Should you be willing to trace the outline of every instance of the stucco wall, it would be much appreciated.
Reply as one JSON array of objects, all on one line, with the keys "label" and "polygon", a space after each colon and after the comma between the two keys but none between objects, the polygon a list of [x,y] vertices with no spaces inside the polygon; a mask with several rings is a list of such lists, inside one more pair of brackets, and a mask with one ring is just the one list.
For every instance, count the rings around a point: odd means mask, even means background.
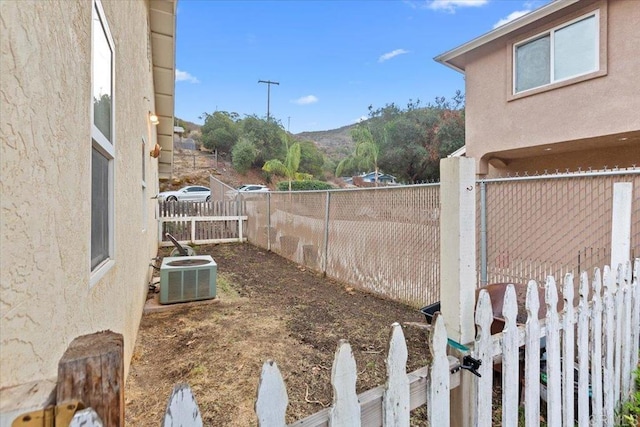
[{"label": "stucco wall", "polygon": [[[0,1],[0,64],[1,68],[0,111],[0,173],[1,215],[0,242],[2,254],[0,261],[0,389],[55,377],[59,360],[69,343],[78,336],[108,329],[124,334],[126,373],[134,345],[148,284],[150,258],[156,255],[157,230],[152,200],[147,200],[144,225],[142,187],[142,139],[147,140],[146,171],[148,198],[157,192],[157,161],[147,155],[156,140],[154,127],[148,125],[148,111],[153,109],[153,84],[148,46],[148,6],[145,0],[106,0],[102,2],[115,45],[115,266],[97,283],[90,287],[91,135],[91,30],[92,2],[84,1]],[[0,402],[10,398],[9,393],[3,391]]]},{"label": "stucco wall", "polygon": [[[640,8],[635,0],[616,0],[595,2],[586,0],[563,12],[566,17],[551,16],[538,25],[524,28],[516,34],[495,41],[469,54],[466,69],[466,120],[467,156],[480,159],[487,153],[589,138],[632,131],[640,129],[640,90],[638,84],[640,77],[640,31],[636,25],[640,20]],[[568,85],[516,99],[510,99],[512,79],[509,53],[511,44],[569,19],[592,10],[598,7],[606,19],[605,38],[602,47],[605,51],[606,75]]]}]

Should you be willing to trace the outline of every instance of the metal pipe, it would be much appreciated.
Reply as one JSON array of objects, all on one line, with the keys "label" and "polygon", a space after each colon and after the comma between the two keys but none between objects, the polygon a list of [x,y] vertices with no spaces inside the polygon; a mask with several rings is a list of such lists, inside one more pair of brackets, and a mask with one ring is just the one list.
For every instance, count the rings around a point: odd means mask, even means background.
[{"label": "metal pipe", "polygon": [[324,253],[322,270],[324,275],[326,276],[327,267],[328,247],[329,229],[328,231],[329,223],[330,204],[331,192],[327,190],[326,195],[325,218],[324,241]]},{"label": "metal pipe", "polygon": [[271,216],[271,194],[267,192],[267,251],[271,251]]},{"label": "metal pipe", "polygon": [[487,234],[486,211],[486,182],[480,180],[480,251],[481,283],[482,287],[488,284],[487,269]]}]

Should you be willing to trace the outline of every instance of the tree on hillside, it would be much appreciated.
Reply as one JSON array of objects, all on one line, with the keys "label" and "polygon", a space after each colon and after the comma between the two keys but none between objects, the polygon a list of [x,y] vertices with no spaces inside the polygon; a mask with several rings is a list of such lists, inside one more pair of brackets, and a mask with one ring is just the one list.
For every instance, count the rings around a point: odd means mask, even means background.
[{"label": "tree on hillside", "polygon": [[260,118],[254,115],[247,116],[239,122],[241,127],[242,134],[254,143],[258,153],[254,162],[254,166],[260,167],[265,163],[267,159],[275,159],[284,158],[286,154],[286,133],[280,122],[272,118],[268,121]]},{"label": "tree on hillside", "polygon": [[304,140],[299,142],[301,150],[301,155],[299,169],[300,171],[308,173],[318,178],[322,177],[323,173],[323,166],[325,162],[325,157],[318,149],[318,148],[314,142]]},{"label": "tree on hillside", "polygon": [[288,146],[288,144],[284,163],[278,159],[273,159],[266,161],[262,168],[265,171],[284,176],[289,180],[289,191],[291,191],[291,182],[295,180],[304,180],[313,178],[310,174],[297,172],[300,164],[301,152],[300,143],[296,142]]},{"label": "tree on hillside", "polygon": [[375,140],[369,128],[365,125],[360,125],[353,129],[351,133],[355,146],[354,152],[349,156],[341,161],[336,168],[336,176],[340,176],[345,170],[353,170],[354,168],[368,171],[368,169],[373,168],[375,172],[375,179],[376,185],[378,180],[378,162],[380,151],[380,146]]},{"label": "tree on hillside", "polygon": [[229,152],[236,143],[240,136],[239,127],[237,123],[238,113],[231,113],[224,111],[217,111],[212,114],[206,113],[203,114],[204,124],[201,129],[202,137],[202,142],[205,147],[212,150],[216,150],[224,152]]},{"label": "tree on hillside", "polygon": [[245,137],[241,137],[238,143],[232,148],[232,163],[237,172],[244,174],[250,169],[256,158],[257,154],[257,150],[252,142]]}]

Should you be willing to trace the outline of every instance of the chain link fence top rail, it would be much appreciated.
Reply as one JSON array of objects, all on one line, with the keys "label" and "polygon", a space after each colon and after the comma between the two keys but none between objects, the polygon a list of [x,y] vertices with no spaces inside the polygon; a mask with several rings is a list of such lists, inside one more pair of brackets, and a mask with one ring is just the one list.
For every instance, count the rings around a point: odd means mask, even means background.
[{"label": "chain link fence top rail", "polygon": [[[495,179],[480,181],[477,222],[478,236],[478,272],[479,284],[509,282],[526,284],[530,278],[542,284],[549,274],[559,278],[571,271],[576,278],[583,270],[592,275],[594,267],[610,264],[613,184],[617,182],[633,182],[633,200],[631,224],[631,259],[640,256],[640,170],[625,171],[604,173],[589,173],[543,177]],[[486,234],[486,265],[483,267],[483,235]],[[483,233],[483,211],[486,216],[486,229]],[[481,203],[484,190],[486,204]]]},{"label": "chain link fence top rail", "polygon": [[237,190],[216,178],[212,175],[209,175],[210,188],[211,192],[211,200],[226,200],[233,199],[237,194]]},{"label": "chain link fence top rail", "polygon": [[247,201],[247,238],[253,243],[345,283],[419,307],[439,300],[439,185],[427,185],[372,189],[313,192],[273,192]]}]

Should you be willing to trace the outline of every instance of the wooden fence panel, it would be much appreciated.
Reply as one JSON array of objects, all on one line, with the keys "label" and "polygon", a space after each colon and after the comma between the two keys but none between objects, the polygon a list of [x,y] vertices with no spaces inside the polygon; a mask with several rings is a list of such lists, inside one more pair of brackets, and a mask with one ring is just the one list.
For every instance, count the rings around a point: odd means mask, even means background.
[{"label": "wooden fence panel", "polygon": [[527,289],[526,300],[527,320],[525,326],[525,403],[525,427],[538,427],[540,422],[540,329],[539,314],[540,303],[537,283],[533,280],[528,282]]},{"label": "wooden fence panel", "polygon": [[589,345],[589,327],[590,313],[588,300],[589,288],[589,281],[587,272],[583,272],[580,277],[578,316],[578,320],[577,324],[578,328],[577,336],[578,362],[579,375],[578,380],[578,411],[577,418],[579,426],[588,426],[589,420]]},{"label": "wooden fence panel", "polygon": [[614,374],[613,390],[614,396],[614,407],[617,407],[619,403],[621,394],[621,379],[622,361],[621,352],[622,342],[624,338],[622,335],[622,324],[623,326],[622,316],[623,294],[621,285],[623,280],[623,268],[620,264],[616,270],[612,265],[612,274],[616,275],[613,283],[614,295],[614,315],[615,319],[614,338],[615,345],[613,374]]},{"label": "wooden fence panel", "polygon": [[263,364],[260,380],[258,387],[258,392],[255,409],[258,420],[258,426],[263,427],[285,427],[285,422],[286,410],[288,403],[288,397],[283,379],[279,370],[275,362],[270,360]]},{"label": "wooden fence panel", "polygon": [[427,409],[430,425],[446,427],[450,426],[450,383],[449,362],[446,354],[447,342],[447,334],[445,326],[444,319],[441,315],[436,314],[433,324],[432,334],[430,342],[430,349],[432,356],[432,364],[429,371],[430,375],[429,379]]},{"label": "wooden fence panel", "polygon": [[565,275],[563,285],[563,294],[564,304],[562,320],[562,332],[561,336],[562,348],[562,402],[563,426],[569,426],[574,424],[574,374],[575,352],[574,313],[574,287],[573,274],[569,273]]},{"label": "wooden fence panel", "polygon": [[590,346],[591,360],[592,392],[592,413],[593,425],[598,426],[603,425],[603,395],[602,382],[603,378],[602,373],[602,312],[603,308],[601,295],[602,291],[602,277],[600,269],[596,268],[594,272],[592,288],[591,309]]},{"label": "wooden fence panel", "polygon": [[386,389],[383,396],[383,402],[384,426],[408,427],[410,424],[410,383],[406,371],[406,365],[408,357],[408,352],[406,343],[402,328],[398,323],[393,323],[389,343],[388,355],[386,360],[387,370],[387,380]]},{"label": "wooden fence panel", "polygon": [[519,374],[519,348],[518,341],[517,314],[518,310],[515,289],[513,285],[509,284],[506,290],[503,305],[503,315],[505,322],[503,333],[502,352],[503,356],[502,363],[502,426],[516,426],[518,422]]},{"label": "wooden fence panel", "polygon": [[492,427],[492,409],[491,404],[493,388],[493,340],[491,334],[491,324],[493,320],[493,313],[489,293],[483,289],[479,293],[475,316],[475,322],[477,326],[477,334],[475,344],[475,358],[482,362],[478,370],[481,376],[477,380],[476,406],[477,410],[476,418],[477,420],[477,427]]},{"label": "wooden fence panel", "polygon": [[561,382],[557,380],[561,377],[560,332],[560,323],[557,308],[558,296],[554,277],[549,276],[546,281],[545,288],[545,298],[547,306],[546,327],[547,325],[546,349],[547,359],[546,363],[547,373],[547,422],[549,427],[558,427],[562,426],[562,405]]}]

